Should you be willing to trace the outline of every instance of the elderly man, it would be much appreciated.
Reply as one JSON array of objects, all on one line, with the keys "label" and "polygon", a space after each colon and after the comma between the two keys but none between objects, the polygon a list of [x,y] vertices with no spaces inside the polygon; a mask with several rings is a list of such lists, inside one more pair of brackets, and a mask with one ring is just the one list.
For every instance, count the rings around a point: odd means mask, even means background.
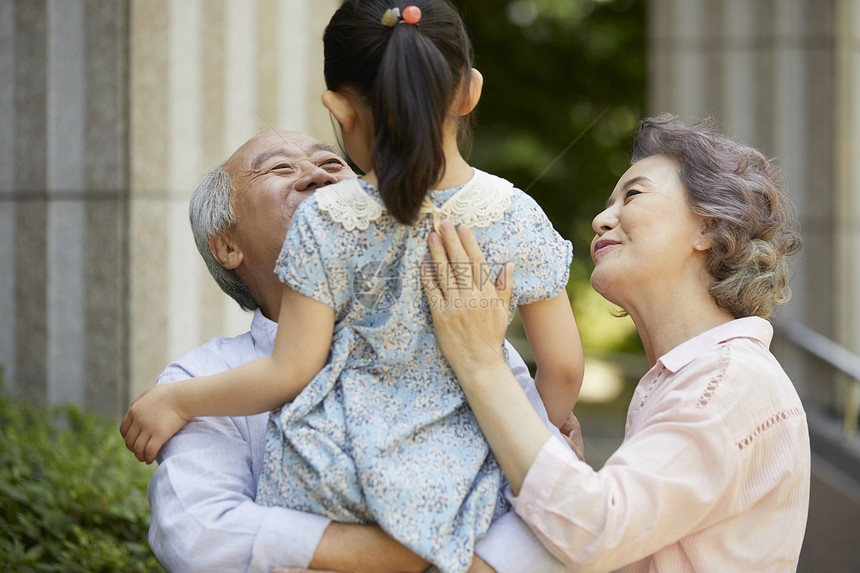
[{"label": "elderly man", "polygon": [[[257,506],[254,501],[263,458],[267,413],[252,417],[196,418],[163,447],[149,489],[152,518],[149,541],[159,560],[171,571],[270,571],[274,567],[305,567],[343,571],[384,571],[421,570],[423,562],[374,526],[334,523],[323,517],[283,508]],[[306,135],[292,132],[271,132],[256,136],[239,148],[225,163],[206,174],[195,191],[190,204],[190,221],[197,246],[217,284],[244,309],[255,311],[250,331],[232,339],[217,338],[170,364],[158,378],[158,385],[193,377],[217,373],[272,353],[283,286],[272,271],[290,220],[298,204],[317,189],[355,175],[335,150]],[[475,571],[520,572],[562,571],[561,566],[512,512],[497,520],[478,545]],[[511,347],[512,367],[538,410],[543,408],[526,368]]]}]

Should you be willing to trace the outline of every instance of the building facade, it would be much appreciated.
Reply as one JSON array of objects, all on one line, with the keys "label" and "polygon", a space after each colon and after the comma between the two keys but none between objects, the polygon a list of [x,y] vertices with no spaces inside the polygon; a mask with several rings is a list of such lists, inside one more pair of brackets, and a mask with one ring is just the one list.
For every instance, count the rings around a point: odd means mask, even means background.
[{"label": "building facade", "polygon": [[107,416],[121,416],[131,398],[150,385],[166,364],[209,338],[244,331],[251,319],[214,285],[194,246],[187,218],[188,199],[201,175],[255,134],[274,128],[304,131],[332,144],[335,136],[319,99],[323,91],[321,34],[338,0],[0,0],[0,167],[0,356],[7,388],[40,404],[75,402]]},{"label": "building facade", "polygon": [[[211,337],[244,331],[251,318],[217,289],[195,250],[187,221],[187,202],[200,176],[252,135],[273,128],[305,131],[329,143],[335,140],[330,121],[318,99],[323,90],[321,34],[338,0],[0,0],[0,139],[0,357],[8,389],[44,405],[72,401],[108,416],[120,416],[131,398],[150,385],[166,363]],[[781,310],[777,321],[797,321],[860,354],[860,304],[860,176],[860,99],[857,92],[860,79],[860,2],[847,0],[648,0],[649,112],[677,112],[685,121],[714,113],[729,133],[781,159],[799,215],[805,247],[796,261],[792,302]],[[818,382],[833,375],[800,351],[779,356],[807,401],[838,401],[838,386]]]},{"label": "building facade", "polygon": [[[851,0],[652,0],[648,4],[649,30],[649,107],[652,112],[671,111],[688,120],[714,113],[729,133],[778,159],[787,175],[787,187],[796,207],[804,243],[802,253],[795,257],[791,302],[779,310],[775,324],[798,322],[860,355],[860,179],[857,172],[860,161],[860,3]],[[842,408],[845,399],[831,369],[790,345],[779,356],[808,405]]]}]

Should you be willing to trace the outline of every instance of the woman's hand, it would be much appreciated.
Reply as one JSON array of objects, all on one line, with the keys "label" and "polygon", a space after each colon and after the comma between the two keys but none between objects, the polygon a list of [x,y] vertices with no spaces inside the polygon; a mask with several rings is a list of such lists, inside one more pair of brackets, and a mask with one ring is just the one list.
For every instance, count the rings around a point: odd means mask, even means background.
[{"label": "woman's hand", "polygon": [[502,354],[502,345],[507,327],[513,267],[509,262],[500,273],[495,286],[482,279],[481,266],[487,264],[471,230],[463,226],[456,231],[450,221],[443,221],[440,227],[441,235],[431,232],[427,239],[433,264],[423,266],[421,275],[425,293],[429,302],[437,339],[442,350],[452,367],[471,407],[515,495],[519,492],[523,479],[542,446],[551,437],[511,372]]},{"label": "woman's hand", "polygon": [[511,295],[513,264],[506,263],[493,285],[486,278],[487,263],[472,231],[464,225],[456,229],[450,221],[443,220],[440,226],[441,235],[434,231],[429,234],[428,241],[432,264],[423,263],[421,276],[425,294],[429,304],[437,338],[443,352],[456,373],[466,373],[471,369],[480,369],[504,360],[501,351],[508,322],[509,303]]},{"label": "woman's hand", "polygon": [[133,401],[121,423],[120,431],[124,438],[127,448],[133,452],[139,461],[144,461],[148,464],[154,461],[163,444],[184,426],[189,419],[181,412],[177,402],[175,388],[169,385],[151,387]]}]

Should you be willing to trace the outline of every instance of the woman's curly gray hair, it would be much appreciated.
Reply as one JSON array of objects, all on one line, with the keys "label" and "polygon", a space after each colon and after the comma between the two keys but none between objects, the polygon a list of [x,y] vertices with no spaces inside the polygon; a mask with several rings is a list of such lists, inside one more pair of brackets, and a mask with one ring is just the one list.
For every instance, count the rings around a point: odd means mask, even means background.
[{"label": "woman's curly gray hair", "polygon": [[783,173],[777,165],[757,150],[732,140],[719,132],[712,117],[691,125],[682,124],[675,115],[663,114],[641,121],[636,129],[632,163],[653,155],[667,155],[675,162],[692,211],[706,219],[705,235],[710,239],[708,267],[713,280],[709,290],[719,306],[738,318],[750,316],[771,317],[774,305],[790,300],[788,256],[800,251],[801,243],[790,202],[783,192]]},{"label": "woman's curly gray hair", "polygon": [[210,273],[223,291],[237,302],[243,310],[255,311],[259,306],[248,288],[240,279],[235,270],[225,268],[216,260],[209,247],[209,239],[221,234],[229,227],[237,223],[231,200],[232,181],[230,176],[223,168],[223,163],[217,167],[206,173],[193,193],[189,207],[189,218],[196,246],[204,260]]}]

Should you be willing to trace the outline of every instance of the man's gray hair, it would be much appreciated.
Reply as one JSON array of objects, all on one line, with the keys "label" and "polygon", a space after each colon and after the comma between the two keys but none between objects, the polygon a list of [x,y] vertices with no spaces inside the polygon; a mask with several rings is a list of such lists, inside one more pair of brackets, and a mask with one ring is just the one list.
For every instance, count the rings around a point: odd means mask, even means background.
[{"label": "man's gray hair", "polygon": [[235,270],[225,268],[216,260],[209,247],[209,239],[220,235],[229,227],[237,223],[231,200],[232,178],[223,168],[224,162],[204,175],[193,194],[189,206],[189,217],[193,235],[197,248],[204,260],[210,273],[223,291],[237,302],[243,310],[253,311],[260,307],[248,288],[240,279]]}]

